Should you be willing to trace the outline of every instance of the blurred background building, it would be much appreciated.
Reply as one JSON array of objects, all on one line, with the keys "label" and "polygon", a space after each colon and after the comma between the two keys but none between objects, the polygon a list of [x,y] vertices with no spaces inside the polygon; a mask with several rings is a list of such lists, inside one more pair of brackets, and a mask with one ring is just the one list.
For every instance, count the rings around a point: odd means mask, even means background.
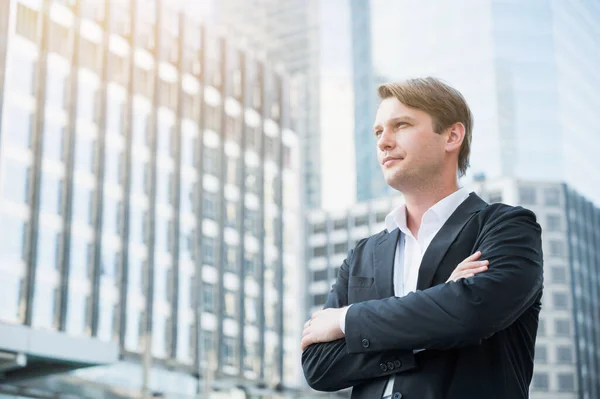
[{"label": "blurred background building", "polygon": [[[274,64],[187,17],[186,12],[161,1],[99,1],[3,0],[0,9],[1,111],[0,156],[1,226],[0,261],[0,349],[3,359],[0,392],[28,396],[34,392],[69,392],[77,397],[139,397],[140,392],[161,392],[168,397],[196,397],[210,378],[220,390],[240,386],[252,395],[279,392],[298,385],[300,375],[298,342],[285,336],[299,337],[303,312],[297,312],[298,278],[302,278],[300,244],[299,141],[291,127],[288,77]],[[28,382],[26,378],[110,362],[114,365]]]},{"label": "blurred background building", "polygon": [[268,58],[280,62],[291,76],[292,110],[294,129],[302,139],[303,173],[303,190],[306,208],[332,207],[349,205],[355,201],[355,184],[352,178],[341,178],[338,174],[342,171],[349,176],[354,176],[353,113],[354,115],[352,75],[352,39],[350,35],[350,0],[330,0],[326,1],[310,0],[222,0],[215,2],[215,19],[230,32],[251,46],[264,51]]}]

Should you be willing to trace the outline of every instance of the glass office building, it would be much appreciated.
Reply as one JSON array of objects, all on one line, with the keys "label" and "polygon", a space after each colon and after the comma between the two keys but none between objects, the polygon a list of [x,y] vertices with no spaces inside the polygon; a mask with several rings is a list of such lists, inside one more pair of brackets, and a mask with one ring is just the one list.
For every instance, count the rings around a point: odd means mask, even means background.
[{"label": "glass office building", "polygon": [[[284,290],[299,267],[299,245],[295,242],[300,208],[298,139],[291,128],[287,77],[278,67],[231,42],[213,30],[196,23],[166,1],[2,0],[0,10],[0,220],[2,239],[0,243],[0,352],[10,360],[1,366],[4,392],[27,395],[28,389],[71,391],[78,397],[101,397],[81,381],[93,381],[97,390],[125,395],[145,389],[190,397],[201,390],[208,374],[222,390],[238,384],[251,392],[282,391],[296,370],[292,361],[300,359],[284,337],[299,335],[300,321],[285,315]],[[28,384],[28,377],[100,364],[113,364],[54,377]],[[28,346],[16,339],[25,333],[31,336]]]}]

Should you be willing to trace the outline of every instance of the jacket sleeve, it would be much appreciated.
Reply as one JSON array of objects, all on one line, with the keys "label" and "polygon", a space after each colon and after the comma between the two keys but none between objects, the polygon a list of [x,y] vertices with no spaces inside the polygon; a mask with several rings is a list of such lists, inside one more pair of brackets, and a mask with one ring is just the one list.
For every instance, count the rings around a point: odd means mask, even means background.
[{"label": "jacket sleeve", "polygon": [[[302,364],[304,374],[310,388],[321,391],[335,391],[353,386],[377,378],[389,376],[396,373],[413,369],[417,366],[412,351],[388,351],[380,353],[349,353],[345,339],[341,339],[332,342],[312,344],[305,349],[302,354]],[[336,281],[329,294],[325,308],[340,308],[348,305],[348,286],[349,266],[352,260],[354,250],[352,250],[341,266]]]},{"label": "jacket sleeve", "polygon": [[[541,230],[532,212],[520,207],[504,207],[496,210],[484,227],[475,247],[482,252],[482,259],[489,259],[489,270],[473,277],[435,286],[425,290],[414,292],[404,297],[368,301],[352,305],[346,316],[346,333],[345,338],[349,352],[353,354],[417,348],[444,350],[460,347],[486,338],[508,327],[538,299],[541,293],[543,281]],[[370,341],[368,348],[361,344],[364,340]]]}]

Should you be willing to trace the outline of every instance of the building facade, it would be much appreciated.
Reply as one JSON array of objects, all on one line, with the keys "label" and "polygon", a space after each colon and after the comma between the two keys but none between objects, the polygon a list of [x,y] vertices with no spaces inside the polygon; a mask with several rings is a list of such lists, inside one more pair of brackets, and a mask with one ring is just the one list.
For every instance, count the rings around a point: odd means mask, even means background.
[{"label": "building facade", "polygon": [[[373,73],[389,81],[426,76],[435,76],[446,81],[463,93],[473,112],[474,128],[470,171],[465,182],[482,172],[489,178],[508,177],[541,181],[563,181],[596,204],[600,204],[600,176],[580,172],[599,168],[597,158],[600,151],[597,128],[592,117],[600,104],[600,75],[595,67],[600,61],[600,26],[596,23],[600,18],[600,7],[595,2],[579,2],[573,5],[560,1],[537,0],[524,3],[493,0],[480,1],[462,0],[447,5],[431,0],[416,2],[412,0],[357,0],[353,10],[370,7],[371,29],[364,33],[356,23],[353,38],[371,32],[370,45]],[[361,120],[373,122],[372,106],[366,106],[355,117],[359,126]],[[357,181],[357,192],[368,191],[368,186],[382,177],[376,175],[369,181]],[[355,100],[368,103],[377,100],[374,92]],[[363,58],[354,58],[355,69],[365,69]],[[357,148],[357,161],[367,158],[358,151],[370,152],[371,148]],[[355,85],[357,96],[361,93],[361,86]],[[365,131],[356,134],[369,134]]]},{"label": "building facade", "polygon": [[[116,349],[115,357],[85,358],[93,350],[83,349],[66,370],[121,359],[118,363],[36,382],[38,390],[58,386],[81,397],[93,382],[98,392],[140,393],[140,389],[193,397],[212,379],[212,385],[225,389],[239,384],[249,392],[275,392],[296,384],[298,355],[285,335],[299,336],[300,321],[285,315],[284,286],[289,286],[301,258],[294,238],[299,228],[299,141],[290,124],[289,84],[285,74],[265,59],[239,47],[215,31],[189,20],[184,12],[163,1],[101,1],[3,0],[0,15],[0,52],[1,90],[0,173],[2,241],[0,253],[3,278],[0,284],[0,327],[13,337],[22,327],[34,334],[44,330],[59,340],[64,349],[81,341]],[[21,350],[2,339],[0,350],[17,356],[1,381],[26,394],[28,384],[20,381],[36,372],[17,358]],[[39,341],[40,347],[57,341]]]},{"label": "building facade", "polygon": [[355,202],[354,158],[353,125],[354,100],[352,80],[352,39],[350,35],[350,2],[343,0],[317,1],[287,0],[260,0],[251,2],[243,0],[222,0],[216,2],[216,21],[247,42],[248,46],[263,49],[268,58],[281,62],[290,75],[294,104],[292,108],[294,129],[302,139],[303,190],[305,205],[309,208],[319,208],[334,209],[338,206],[346,206]]},{"label": "building facade", "polygon": [[[485,181],[479,180],[467,186],[489,203],[501,202],[511,205],[521,205],[535,212],[543,233],[544,271],[544,292],[535,352],[534,374],[530,388],[531,398],[558,399],[595,398],[599,396],[600,335],[600,294],[599,247],[600,209],[565,184],[504,178]],[[397,195],[363,202],[347,210],[334,212],[314,211],[308,215],[306,228],[309,238],[306,249],[307,266],[307,308],[311,313],[322,308],[342,262],[358,240],[377,233],[384,229],[385,216],[404,200]]]}]

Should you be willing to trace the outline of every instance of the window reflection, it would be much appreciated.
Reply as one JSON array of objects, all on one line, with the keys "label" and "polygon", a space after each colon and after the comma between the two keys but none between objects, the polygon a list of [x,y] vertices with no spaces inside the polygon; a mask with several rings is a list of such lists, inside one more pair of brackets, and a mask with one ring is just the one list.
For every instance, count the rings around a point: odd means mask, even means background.
[{"label": "window reflection", "polygon": [[55,287],[45,282],[38,279],[36,283],[33,301],[33,317],[32,324],[34,328],[41,328],[52,329],[54,325],[54,316],[56,296],[56,292]]},{"label": "window reflection", "polygon": [[5,106],[4,114],[7,125],[7,129],[3,130],[2,139],[3,143],[7,143],[14,147],[25,149],[30,149],[32,137],[33,115],[30,111],[26,110],[21,107],[9,102]]},{"label": "window reflection", "polygon": [[20,277],[13,275],[4,273],[0,282],[0,292],[3,292],[0,296],[0,320],[8,322],[18,322],[20,319],[19,307],[21,299],[23,285],[23,281]]},{"label": "window reflection", "polygon": [[75,335],[84,335],[86,328],[86,318],[87,304],[88,300],[87,295],[78,292],[76,288],[69,289],[69,295],[67,307],[66,330],[68,334]]},{"label": "window reflection", "polygon": [[77,221],[87,225],[91,224],[92,218],[91,210],[92,208],[92,191],[86,187],[74,185],[73,204],[73,217],[74,221]]},{"label": "window reflection", "polygon": [[105,181],[118,185],[120,181],[121,161],[122,163],[121,155],[121,151],[116,149],[111,148],[107,148],[105,155]]},{"label": "window reflection", "polygon": [[70,277],[78,279],[87,279],[89,276],[89,272],[92,252],[91,244],[86,240],[80,237],[73,235],[71,240],[70,257]]},{"label": "window reflection", "polygon": [[30,56],[17,51],[11,51],[11,57],[12,61],[10,70],[11,74],[7,76],[6,83],[11,91],[17,91],[24,94],[33,94],[35,86],[35,70],[37,61]]},{"label": "window reflection", "polygon": [[64,129],[62,126],[58,125],[53,122],[46,120],[44,126],[43,153],[45,158],[54,160],[55,161],[63,161]]},{"label": "window reflection", "polygon": [[97,92],[96,88],[92,86],[81,76],[79,80],[78,88],[77,107],[77,116],[88,121],[92,122],[96,122],[96,106]]},{"label": "window reflection", "polygon": [[98,333],[98,338],[105,341],[109,341],[113,340],[113,332],[114,328],[113,323],[115,315],[115,305],[110,300],[105,300],[101,298],[99,306]]},{"label": "window reflection", "polygon": [[37,260],[38,266],[44,267],[50,269],[57,269],[58,267],[59,234],[55,231],[45,228],[41,228],[38,233],[38,241]]},{"label": "window reflection", "polygon": [[61,214],[62,180],[60,178],[48,173],[43,172],[41,182],[40,209],[45,212],[53,214]]},{"label": "window reflection", "polygon": [[28,194],[30,176],[29,175],[29,167],[26,165],[9,158],[4,158],[1,172],[2,174],[2,197],[13,202],[20,203],[28,203]]},{"label": "window reflection", "polygon": [[117,199],[107,195],[105,195],[104,198],[103,223],[103,234],[120,234],[120,218],[121,212],[120,205],[120,201]]},{"label": "window reflection", "polygon": [[95,159],[95,139],[86,135],[78,134],[76,138],[75,158],[76,168],[81,171],[93,173],[94,169]]},{"label": "window reflection", "polygon": [[13,217],[9,215],[0,215],[0,221],[2,228],[0,228],[0,258],[3,262],[7,262],[23,260],[25,255],[24,251],[27,222]]},{"label": "window reflection", "polygon": [[46,81],[46,103],[53,107],[61,109],[65,107],[67,95],[67,77],[63,72],[55,68],[54,69],[49,62],[47,66],[48,70],[48,75]]}]

